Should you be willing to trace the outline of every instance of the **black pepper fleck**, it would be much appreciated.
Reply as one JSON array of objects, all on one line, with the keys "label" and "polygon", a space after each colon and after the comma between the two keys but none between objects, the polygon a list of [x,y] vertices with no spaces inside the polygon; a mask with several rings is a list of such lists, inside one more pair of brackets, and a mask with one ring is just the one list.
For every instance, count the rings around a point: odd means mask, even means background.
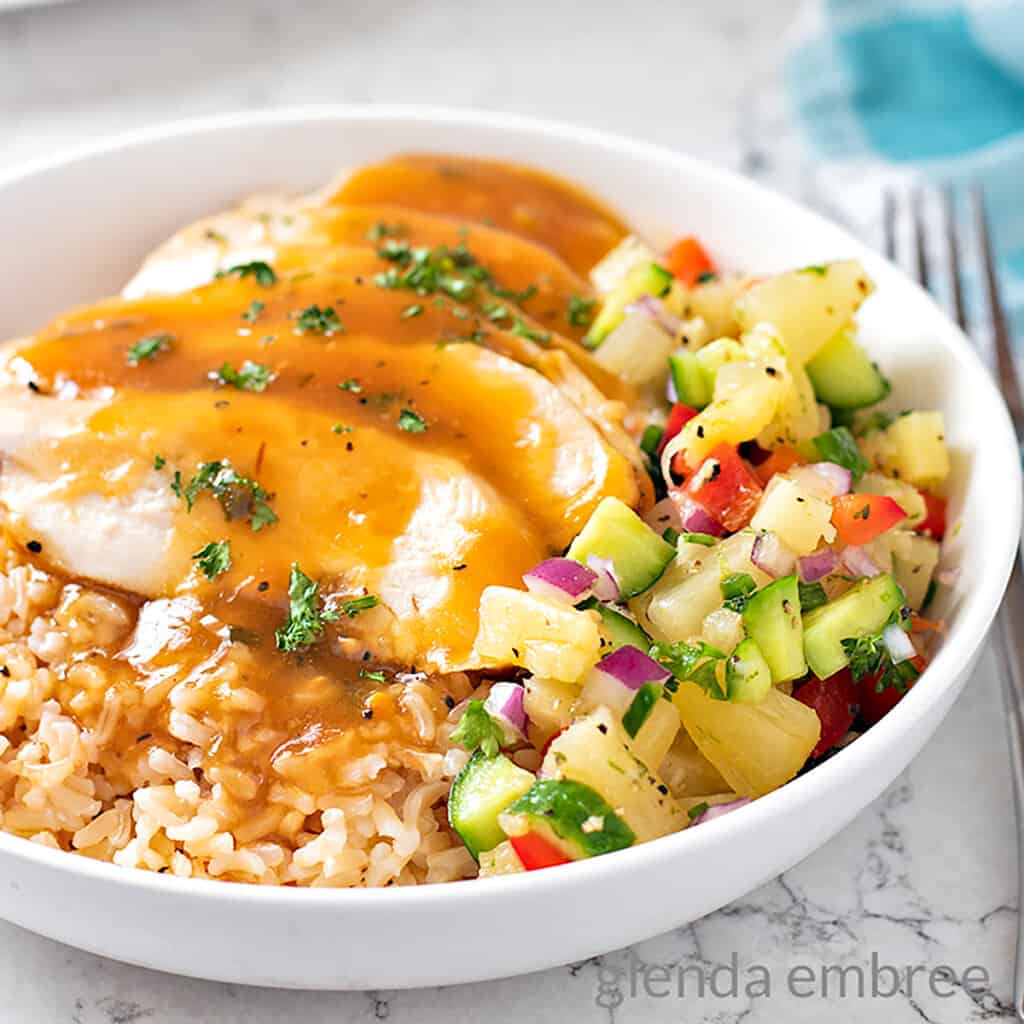
[{"label": "black pepper fleck", "polygon": [[258,592],[262,593],[266,592],[269,588],[269,581],[261,581],[257,587]]},{"label": "black pepper fleck", "polygon": [[32,540],[27,543],[27,547],[30,552],[38,554],[42,551],[42,543],[36,540]]}]

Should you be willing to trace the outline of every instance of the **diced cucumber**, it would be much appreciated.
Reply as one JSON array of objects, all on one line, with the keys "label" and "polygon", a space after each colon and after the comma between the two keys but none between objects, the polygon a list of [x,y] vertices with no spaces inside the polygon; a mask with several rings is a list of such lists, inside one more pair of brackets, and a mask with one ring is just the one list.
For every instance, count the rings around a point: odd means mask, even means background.
[{"label": "diced cucumber", "polygon": [[607,297],[584,339],[585,346],[592,349],[598,347],[612,330],[622,321],[627,306],[644,295],[659,297],[667,293],[671,287],[673,278],[669,271],[654,262],[640,266],[628,273],[624,280]]},{"label": "diced cucumber", "polygon": [[588,785],[568,779],[545,779],[537,781],[502,814],[502,823],[511,835],[522,835],[532,831],[554,841],[573,860],[605,854],[631,846],[636,840],[636,834],[615,812],[603,797]]},{"label": "diced cucumber", "polygon": [[623,716],[622,723],[624,729],[630,738],[635,738],[641,727],[645,723],[664,692],[663,685],[656,683],[645,683],[639,687],[629,707]]},{"label": "diced cucumber", "polygon": [[[612,651],[624,646],[634,646],[646,652],[651,644],[651,640],[641,627],[625,615],[604,604],[596,603],[595,607],[601,617],[601,632]],[[610,653],[607,647],[602,647],[603,653]]]},{"label": "diced cucumber", "polygon": [[631,509],[620,500],[607,496],[596,508],[587,523],[568,548],[567,557],[586,565],[587,556],[594,555],[612,561],[623,599],[633,596],[645,590],[658,580],[676,553],[676,549],[657,534]]},{"label": "diced cucumber", "polygon": [[669,367],[678,402],[699,410],[711,402],[713,390],[713,376],[705,370],[695,352],[681,351],[669,354]]},{"label": "diced cucumber", "polygon": [[848,658],[842,644],[842,640],[876,633],[884,627],[893,613],[902,608],[905,599],[903,592],[890,574],[884,573],[868,579],[861,580],[846,593],[804,617],[804,649],[809,666],[818,678],[826,679],[848,665]]},{"label": "diced cucumber", "polygon": [[891,385],[855,338],[853,329],[847,328],[838,332],[805,366],[818,399],[832,407],[845,410],[862,408],[879,402],[889,394]]},{"label": "diced cucumber", "polygon": [[808,671],[804,653],[803,633],[797,576],[791,575],[777,580],[758,591],[748,599],[743,612],[744,624],[749,636],[753,639],[770,668],[772,680],[776,683],[799,678]]},{"label": "diced cucumber", "polygon": [[737,703],[758,703],[764,700],[772,685],[772,675],[770,667],[760,648],[752,638],[748,637],[739,643],[728,659],[726,665],[727,700]]},{"label": "diced cucumber", "polygon": [[506,836],[498,821],[499,814],[532,786],[535,781],[533,774],[519,767],[503,755],[488,757],[479,749],[469,760],[452,785],[448,805],[449,821],[475,859],[479,859],[479,854],[498,845]]}]

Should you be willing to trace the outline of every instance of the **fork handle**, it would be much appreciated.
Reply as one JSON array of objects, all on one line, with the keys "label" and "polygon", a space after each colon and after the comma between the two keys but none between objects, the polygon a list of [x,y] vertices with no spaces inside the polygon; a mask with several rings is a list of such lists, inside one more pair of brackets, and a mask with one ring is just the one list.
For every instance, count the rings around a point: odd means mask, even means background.
[{"label": "fork handle", "polygon": [[[1019,836],[1024,836],[1024,655],[1015,632],[1024,626],[1024,574],[1019,556],[1015,560],[1003,605],[999,613],[996,626],[1001,643],[997,644],[1003,663],[1003,691],[1008,730],[1012,784]],[[1016,1019],[1024,1023],[1024,928],[1018,927],[1014,984],[1014,1008]],[[1024,852],[1018,851],[1018,914],[1024,914]]]}]

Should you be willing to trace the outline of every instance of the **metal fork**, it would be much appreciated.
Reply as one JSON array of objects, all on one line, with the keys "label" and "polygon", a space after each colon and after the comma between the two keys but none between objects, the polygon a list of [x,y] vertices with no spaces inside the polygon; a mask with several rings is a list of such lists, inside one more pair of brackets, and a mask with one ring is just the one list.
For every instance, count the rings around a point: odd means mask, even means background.
[{"label": "metal fork", "polygon": [[[996,620],[995,633],[1003,666],[1003,696],[1008,727],[1011,770],[1018,836],[1024,836],[1024,654],[1015,640],[1014,623],[1024,626],[1024,577],[1019,556],[1015,561],[1002,608]],[[994,341],[997,380],[1013,422],[1019,446],[1024,442],[1024,407],[1009,332],[1000,297],[999,284],[984,195],[979,185],[969,190],[969,204],[984,273],[985,291]],[[962,254],[966,248],[956,219],[954,191],[948,186],[942,191],[943,239],[951,285],[951,303],[957,324],[971,337],[964,299]],[[914,272],[922,286],[930,290],[933,283],[929,257],[928,228],[924,213],[924,192],[915,188],[910,198]],[[1018,921],[1013,1005],[1017,1021],[1024,1022],[1024,899],[1024,850],[1018,849]],[[895,262],[897,254],[897,223],[900,208],[895,193],[887,192],[884,199],[885,256]]]}]

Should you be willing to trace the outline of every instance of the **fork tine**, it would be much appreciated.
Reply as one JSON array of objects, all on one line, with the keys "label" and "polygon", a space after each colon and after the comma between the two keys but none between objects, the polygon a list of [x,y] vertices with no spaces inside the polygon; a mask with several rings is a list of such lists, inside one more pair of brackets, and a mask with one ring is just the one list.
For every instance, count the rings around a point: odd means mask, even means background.
[{"label": "fork tine", "polygon": [[968,326],[965,309],[962,270],[959,239],[957,228],[955,199],[952,187],[948,183],[942,191],[944,230],[954,314],[957,323],[964,332],[968,332]]},{"label": "fork tine", "polygon": [[884,250],[886,258],[891,262],[895,262],[897,257],[896,244],[896,232],[897,206],[894,194],[891,189],[887,189],[884,194],[883,201],[883,218]]},{"label": "fork tine", "polygon": [[995,347],[999,384],[1019,437],[1024,426],[1024,408],[1007,324],[1001,303],[998,276],[984,194],[981,186],[973,185],[970,191],[973,213],[982,256],[988,301]]},{"label": "fork tine", "polygon": [[918,281],[925,290],[931,291],[930,271],[926,238],[926,228],[924,220],[924,194],[921,186],[915,186],[911,194],[911,212],[914,246],[915,270]]}]

